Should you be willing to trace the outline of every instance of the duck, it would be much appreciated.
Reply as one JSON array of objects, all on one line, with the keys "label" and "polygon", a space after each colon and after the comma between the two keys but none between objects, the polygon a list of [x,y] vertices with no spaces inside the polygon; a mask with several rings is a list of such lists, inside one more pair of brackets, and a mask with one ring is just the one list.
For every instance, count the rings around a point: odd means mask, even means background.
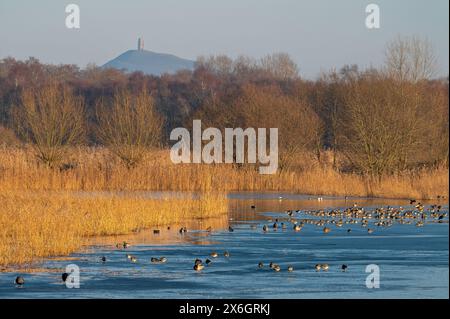
[{"label": "duck", "polygon": [[267,225],[264,225],[263,227],[263,231],[266,232],[268,231],[268,229]]},{"label": "duck", "polygon": [[129,259],[129,261],[132,257],[132,255],[128,254],[126,254],[127,259]]},{"label": "duck", "polygon": [[210,259],[206,259],[205,261],[206,265],[209,265],[212,261]]},{"label": "duck", "polygon": [[228,228],[229,232],[234,232],[234,230],[230,225]]},{"label": "duck", "polygon": [[374,232],[374,230],[370,228],[367,229],[368,234],[370,234]]},{"label": "duck", "polygon": [[19,286],[23,286],[25,282],[24,278],[21,276],[17,276],[15,280],[15,284]]},{"label": "duck", "polygon": [[122,247],[125,249],[130,247],[130,244],[124,241],[122,244]]},{"label": "duck", "polygon": [[263,262],[259,262],[258,264],[258,268],[261,269],[264,267],[264,266]]},{"label": "duck", "polygon": [[224,252],[224,257],[228,257],[226,258],[230,257],[230,253],[227,251]]},{"label": "duck", "polygon": [[290,272],[293,272],[294,270],[293,266],[289,265],[287,269],[289,273]]},{"label": "duck", "polygon": [[346,272],[346,271],[348,267],[346,264],[344,264],[341,266],[341,270],[344,272]]},{"label": "duck", "polygon": [[324,227],[323,230],[324,233],[328,233],[332,230],[330,228],[326,227]]},{"label": "duck", "polygon": [[322,264],[322,268],[321,266],[322,270],[327,271],[328,271],[329,267],[329,265],[327,264]]},{"label": "duck", "polygon": [[66,281],[69,276],[69,274],[65,272],[63,273],[62,273],[61,277],[63,282],[67,282]]},{"label": "duck", "polygon": [[202,271],[200,270],[204,269],[204,265],[200,263],[201,264],[195,264],[193,268],[195,271]]},{"label": "duck", "polygon": [[210,255],[211,257],[216,258],[218,257],[218,253],[216,252],[211,252]]},{"label": "duck", "polygon": [[298,224],[297,224],[295,225],[294,225],[293,229],[295,230],[293,231],[299,232],[297,231],[301,231],[302,227]]},{"label": "duck", "polygon": [[104,263],[106,262],[106,257],[104,256],[103,255],[100,259],[101,262]]},{"label": "duck", "polygon": [[317,264],[316,263],[315,268],[316,271],[320,271],[322,267],[322,265],[321,264]]},{"label": "duck", "polygon": [[272,263],[270,263],[270,268],[275,271],[278,272],[282,269],[281,268],[278,264]]},{"label": "duck", "polygon": [[137,262],[137,258],[135,256],[131,256],[130,261],[134,263],[136,263]]},{"label": "duck", "polygon": [[167,258],[166,257],[162,257],[158,258],[152,257],[151,260],[152,263],[163,263],[167,262]]},{"label": "duck", "polygon": [[182,234],[186,233],[187,232],[187,228],[186,227],[182,227],[179,229],[179,233]]},{"label": "duck", "polygon": [[417,227],[423,227],[424,226],[424,222],[423,221],[419,221],[414,225]]}]

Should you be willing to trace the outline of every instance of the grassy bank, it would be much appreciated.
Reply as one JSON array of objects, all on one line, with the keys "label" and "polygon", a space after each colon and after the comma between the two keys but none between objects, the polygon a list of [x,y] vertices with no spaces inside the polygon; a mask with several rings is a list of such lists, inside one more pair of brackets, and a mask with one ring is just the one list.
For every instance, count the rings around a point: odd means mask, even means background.
[{"label": "grassy bank", "polygon": [[448,168],[444,166],[432,169],[418,169],[394,175],[385,176],[378,180],[371,180],[354,173],[345,173],[332,167],[325,152],[320,162],[311,154],[298,155],[297,165],[292,169],[273,175],[260,175],[253,166],[236,167],[230,164],[210,165],[186,164],[175,165],[170,162],[168,150],[149,152],[142,164],[132,169],[127,168],[104,148],[71,148],[66,162],[61,164],[61,169],[51,169],[39,163],[31,150],[15,148],[0,148],[0,189],[13,190],[85,190],[89,191],[104,190],[131,190],[216,191],[290,191],[311,194],[364,196],[375,197],[433,199],[439,195],[448,197],[449,182],[448,177]]},{"label": "grassy bank", "polygon": [[0,195],[0,230],[0,266],[21,265],[49,256],[64,256],[79,249],[93,236],[127,234],[143,228],[172,224],[182,224],[189,219],[213,217],[226,214],[227,210],[226,198],[220,195],[206,194],[197,199],[186,198],[156,199],[148,199],[140,197],[130,197],[114,195],[97,195],[93,197],[82,196],[69,192],[56,192],[2,191]]}]

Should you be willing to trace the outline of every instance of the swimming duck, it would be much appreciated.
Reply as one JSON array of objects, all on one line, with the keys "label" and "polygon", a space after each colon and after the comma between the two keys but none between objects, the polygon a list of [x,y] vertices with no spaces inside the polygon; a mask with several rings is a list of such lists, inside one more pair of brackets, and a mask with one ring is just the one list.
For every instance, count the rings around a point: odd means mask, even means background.
[{"label": "swimming duck", "polygon": [[136,263],[137,262],[137,258],[135,256],[131,256],[130,261],[134,263]]},{"label": "swimming duck", "polygon": [[374,230],[370,228],[367,229],[368,234],[370,234],[374,232]]},{"label": "swimming duck", "polygon": [[67,282],[66,281],[69,275],[68,273],[64,272],[61,277],[63,282]]},{"label": "swimming duck", "polygon": [[167,258],[166,257],[162,257],[158,258],[152,257],[151,260],[152,263],[163,263],[167,262]]},{"label": "swimming duck", "polygon": [[104,256],[103,255],[100,259],[102,263],[105,263],[106,261],[106,257]]},{"label": "swimming duck", "polygon": [[210,255],[211,257],[216,258],[218,257],[218,253],[216,252],[211,252]]},{"label": "swimming duck", "polygon": [[424,222],[422,221],[418,221],[420,222],[417,222],[415,226],[418,227],[423,227],[424,226]]},{"label": "swimming duck", "polygon": [[225,251],[224,253],[224,257],[227,257],[227,259],[230,255],[228,251]]},{"label": "swimming duck", "polygon": [[122,247],[125,249],[130,247],[130,244],[124,241],[122,244]]},{"label": "swimming duck", "polygon": [[287,270],[289,271],[287,272],[293,272],[294,270],[293,266],[288,266]]},{"label": "swimming duck", "polygon": [[230,225],[228,228],[229,232],[234,232],[234,230]]},{"label": "swimming duck", "polygon": [[21,276],[17,276],[15,280],[15,284],[19,286],[20,286],[24,285],[25,281],[23,277]]},{"label": "swimming duck", "polygon": [[327,271],[328,271],[329,267],[329,265],[327,264],[323,264],[321,265],[322,267],[321,266],[322,270]]},{"label": "swimming duck", "polygon": [[321,264],[317,264],[316,263],[315,268],[316,271],[320,271],[322,267],[322,265]]},{"label": "swimming duck", "polygon": [[332,230],[330,228],[326,227],[324,227],[323,230],[324,233],[328,233]]},{"label": "swimming duck", "polygon": [[258,264],[258,268],[260,268],[260,269],[264,267],[264,266],[263,262],[259,262]]},{"label": "swimming duck", "polygon": [[126,256],[128,260],[129,258],[129,261],[132,257],[132,255],[128,254]]},{"label": "swimming duck", "polygon": [[208,266],[212,261],[210,259],[206,259],[205,262]]},{"label": "swimming duck", "polygon": [[179,233],[182,234],[186,233],[187,232],[187,228],[185,227],[183,227],[179,229]]},{"label": "swimming duck", "polygon": [[266,232],[268,231],[268,229],[267,225],[264,225],[263,227],[263,231]]},{"label": "swimming duck", "polygon": [[302,227],[298,224],[296,224],[295,226],[294,224],[294,229],[293,227],[294,231],[299,232],[297,231],[301,231]]},{"label": "swimming duck", "polygon": [[344,272],[346,272],[346,271],[348,267],[346,264],[344,264],[341,266],[341,270]]},{"label": "swimming duck", "polygon": [[277,272],[278,272],[282,269],[281,268],[278,264],[273,263],[269,263],[271,264],[269,265],[271,269]]}]

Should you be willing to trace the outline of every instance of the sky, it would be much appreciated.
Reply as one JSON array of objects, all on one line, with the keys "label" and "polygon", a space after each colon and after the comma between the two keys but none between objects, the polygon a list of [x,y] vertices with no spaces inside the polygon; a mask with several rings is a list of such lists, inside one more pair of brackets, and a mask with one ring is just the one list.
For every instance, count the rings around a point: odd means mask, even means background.
[{"label": "sky", "polygon": [[[127,50],[136,48],[138,36],[144,37],[146,50],[171,54],[194,60],[200,55],[223,54],[236,57],[242,54],[257,58],[276,52],[287,52],[298,65],[302,76],[313,79],[323,72],[349,64],[357,64],[362,68],[379,66],[383,63],[385,43],[400,35],[406,36],[415,35],[428,38],[433,45],[438,61],[438,76],[447,76],[449,67],[449,0],[341,0],[188,0],[39,0],[0,0],[0,59],[10,56],[22,60],[32,56],[46,63],[59,64],[76,64],[83,68],[89,63],[101,65]],[[80,6],[80,29],[68,29],[65,24],[66,15],[65,8],[70,2]],[[380,9],[380,29],[367,29],[365,23],[366,15],[365,8],[370,3],[376,3]]]}]

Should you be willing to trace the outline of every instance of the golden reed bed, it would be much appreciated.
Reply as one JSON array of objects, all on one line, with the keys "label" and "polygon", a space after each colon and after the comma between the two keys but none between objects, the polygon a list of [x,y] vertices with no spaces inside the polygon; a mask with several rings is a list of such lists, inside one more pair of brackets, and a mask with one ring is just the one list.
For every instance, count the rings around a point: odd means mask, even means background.
[{"label": "golden reed bed", "polygon": [[150,199],[142,197],[104,194],[90,197],[85,194],[69,192],[49,192],[35,191],[31,192],[3,191],[0,195],[0,262],[1,266],[17,265],[32,262],[42,257],[66,255],[89,243],[90,237],[97,236],[128,234],[141,229],[163,225],[186,225],[186,220],[201,219],[223,215],[227,213],[227,203],[224,195],[205,194],[197,198]]},{"label": "golden reed bed", "polygon": [[282,172],[274,175],[260,175],[254,167],[237,167],[230,164],[210,165],[186,164],[171,164],[168,150],[149,152],[143,162],[135,168],[129,170],[104,148],[83,148],[71,148],[65,164],[70,164],[74,167],[65,169],[63,164],[61,169],[50,169],[39,163],[31,150],[15,148],[0,148],[0,190],[83,190],[87,191],[118,190],[134,190],[209,191],[288,191],[310,194],[366,196],[371,197],[402,198],[433,199],[439,195],[448,197],[449,182],[448,177],[448,168],[444,166],[432,170],[426,169],[383,177],[379,180],[370,180],[354,173],[343,173],[336,170],[328,163],[319,162],[308,154],[299,157],[299,168]]}]

